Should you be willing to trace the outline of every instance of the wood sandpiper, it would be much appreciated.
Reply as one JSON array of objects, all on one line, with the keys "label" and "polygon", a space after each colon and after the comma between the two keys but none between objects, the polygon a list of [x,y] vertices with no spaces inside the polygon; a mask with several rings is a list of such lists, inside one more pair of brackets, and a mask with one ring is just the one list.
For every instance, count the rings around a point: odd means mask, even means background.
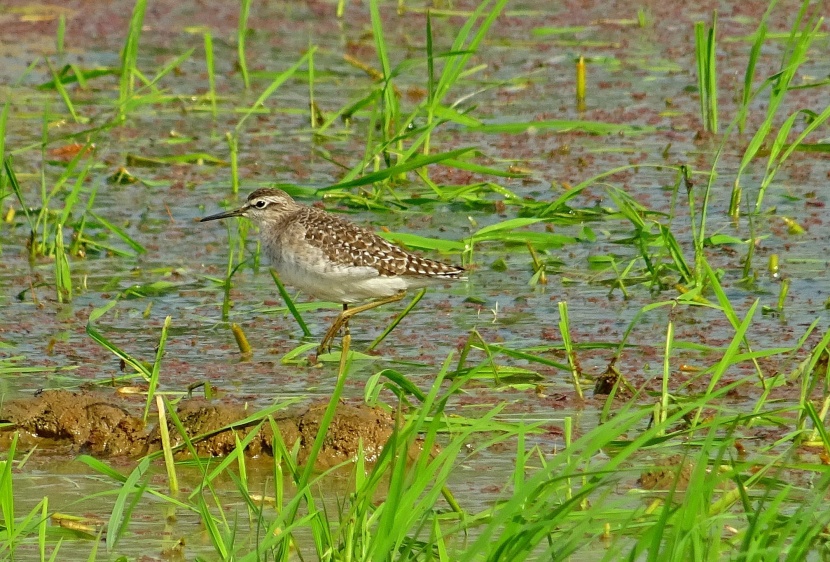
[{"label": "wood sandpiper", "polygon": [[[326,333],[318,349],[318,354],[330,349],[331,343],[342,327],[348,334],[348,320],[354,315],[377,306],[401,300],[409,289],[425,287],[439,282],[462,279],[465,272],[464,268],[424,258],[409,252],[387,241],[376,234],[323,210],[297,203],[290,195],[280,189],[262,188],[251,193],[242,207],[202,218],[200,222],[243,216],[259,225],[262,244],[281,280],[317,299],[341,303],[343,310]],[[349,308],[349,304],[372,300],[361,306]]]}]

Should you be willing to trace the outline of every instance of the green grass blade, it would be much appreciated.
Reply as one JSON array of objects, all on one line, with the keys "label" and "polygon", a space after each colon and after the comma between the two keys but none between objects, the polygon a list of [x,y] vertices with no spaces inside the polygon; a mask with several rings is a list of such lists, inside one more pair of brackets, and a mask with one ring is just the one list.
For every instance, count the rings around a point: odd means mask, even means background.
[{"label": "green grass blade", "polygon": [[370,14],[374,40],[383,75],[382,90],[383,107],[381,113],[382,117],[381,136],[382,141],[386,141],[391,133],[392,124],[398,120],[398,102],[393,88],[391,66],[388,54],[388,50],[382,28],[382,22],[379,9],[379,0],[370,0]]},{"label": "green grass blade", "polygon": [[237,31],[237,60],[245,89],[250,90],[250,79],[247,66],[246,55],[246,39],[248,32],[248,21],[250,13],[251,0],[241,0],[240,5],[240,12]]},{"label": "green grass blade", "polygon": [[[12,469],[19,436],[15,433],[7,452],[6,460],[0,463],[0,512],[5,533],[7,537],[13,537],[16,533],[16,527]],[[15,541],[9,539],[8,546],[10,554],[14,557]]]},{"label": "green grass blade", "polygon": [[93,327],[93,323],[117,304],[117,300],[112,300],[105,305],[95,309],[91,313],[86,328],[86,333],[95,341],[100,345],[121,359],[128,365],[134,368],[145,379],[149,380],[152,374],[150,369],[141,362],[111,342]]},{"label": "green grass blade", "polygon": [[127,101],[133,96],[135,89],[135,78],[137,74],[137,68],[138,46],[143,25],[147,0],[136,0],[130,21],[127,38],[121,52],[120,84],[119,93],[119,117],[122,121],[126,116]]},{"label": "green grass blade", "polygon": [[146,483],[138,485],[139,480],[144,477],[149,467],[149,459],[145,457],[138,464],[125,481],[117,497],[108,522],[106,537],[107,550],[111,552],[125,532],[130,520],[130,514],[146,488]]},{"label": "green grass blade", "polygon": [[433,42],[432,21],[431,11],[427,10],[426,17],[426,45],[427,67],[427,128],[428,132],[424,140],[423,149],[423,154],[427,155],[430,151],[431,132],[434,119],[434,101],[436,93],[435,74],[435,59]]},{"label": "green grass blade", "polygon": [[[438,83],[434,88],[434,93],[430,101],[433,110],[446,96],[452,87],[457,83],[469,60],[475,53],[492,25],[507,4],[507,0],[499,0],[490,8],[490,0],[481,2],[459,31],[450,50],[454,55],[449,58],[445,65]],[[482,20],[477,30],[473,34],[473,28],[479,20]]]},{"label": "green grass blade", "polygon": [[707,82],[706,86],[707,90],[707,111],[709,116],[710,128],[711,132],[718,134],[718,105],[716,51],[717,11],[713,12],[711,28],[708,30],[707,43]]},{"label": "green grass blade", "polygon": [[212,114],[215,120],[217,116],[217,102],[216,89],[215,70],[213,44],[211,33],[204,33],[204,40],[205,62],[208,76],[209,90],[208,97],[210,102]]},{"label": "green grass blade", "polygon": [[584,399],[583,393],[580,380],[580,374],[576,357],[570,337],[570,325],[567,302],[561,300],[558,305],[560,315],[559,330],[562,337],[565,351],[568,361],[572,378],[572,385],[576,394],[580,400]]},{"label": "green grass blade", "polygon": [[317,191],[322,192],[334,190],[345,190],[354,187],[368,185],[385,180],[411,170],[432,164],[454,159],[459,156],[476,149],[473,147],[469,147],[442,153],[417,157],[410,159],[403,163],[364,176],[353,180],[344,182],[321,188]]},{"label": "green grass blade", "polygon": [[158,344],[156,350],[156,354],[148,382],[148,390],[143,419],[146,424],[151,407],[155,397],[155,392],[158,385],[161,365],[161,361],[163,357],[171,321],[171,316],[168,315],[165,319]]},{"label": "green grass blade", "polygon": [[59,303],[70,302],[72,299],[72,284],[68,257],[64,246],[63,231],[63,225],[57,223],[55,237],[55,277],[57,298]]},{"label": "green grass blade", "polygon": [[110,222],[99,215],[88,209],[87,213],[109,230],[115,234],[124,242],[138,254],[146,253],[146,248],[139,243],[126,233],[126,231]]},{"label": "green grass blade", "polygon": [[[30,213],[29,208],[24,201],[21,188],[16,176],[13,166],[13,160],[11,154],[5,159],[4,164],[5,176],[11,186],[14,193],[25,215],[30,228],[30,232],[34,235],[37,229],[36,220],[34,216]],[[4,110],[4,116],[8,113]],[[7,104],[5,108],[9,108]]]},{"label": "green grass blade", "polygon": [[401,313],[397,315],[394,319],[375,340],[373,340],[366,350],[371,351],[385,339],[409,313],[422,298],[426,292],[426,288],[421,288],[415,296]]},{"label": "green grass blade", "polygon": [[303,332],[303,335],[307,337],[312,335],[312,334],[304,320],[294,304],[293,300],[288,293],[275,270],[271,267],[270,273],[287,308]]},{"label": "green grass blade", "polygon": [[47,65],[54,79],[55,86],[64,103],[72,116],[74,123],[80,123],[81,121],[77,114],[74,106],[68,93],[61,80],[59,80],[55,70],[48,58],[45,58]]},{"label": "green grass blade", "polygon": [[58,26],[56,34],[56,52],[58,56],[62,56],[64,53],[65,42],[66,20],[66,12],[61,11],[59,15]]},{"label": "green grass blade", "polygon": [[[754,34],[755,39],[751,48],[744,77],[744,81],[741,99],[741,104],[739,108],[738,127],[740,133],[743,134],[746,126],[746,119],[748,115],[750,102],[752,98],[752,84],[754,80],[755,71],[762,46],[766,37],[767,29],[766,18],[764,18],[759,25]],[[771,2],[772,5],[777,2]]]},{"label": "green grass blade", "polygon": [[237,133],[242,130],[244,122],[255,112],[258,111],[267,99],[284,83],[290,78],[296,74],[299,69],[308,59],[316,51],[316,47],[311,49],[293,65],[283,72],[277,75],[271,83],[262,93],[250,108],[246,110],[242,117],[236,125],[235,130]]},{"label": "green grass blade", "polygon": [[179,488],[178,481],[173,454],[166,415],[166,411],[168,407],[166,397],[160,395],[156,395],[156,404],[158,415],[158,429],[162,445],[163,456],[168,477],[168,485],[171,495],[177,495]]}]

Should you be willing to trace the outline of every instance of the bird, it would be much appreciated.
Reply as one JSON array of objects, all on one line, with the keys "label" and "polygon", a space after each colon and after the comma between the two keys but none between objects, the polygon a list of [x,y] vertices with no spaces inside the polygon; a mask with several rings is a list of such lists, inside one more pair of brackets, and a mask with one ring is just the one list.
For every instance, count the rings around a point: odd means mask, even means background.
[{"label": "bird", "polygon": [[[274,188],[260,188],[252,192],[242,207],[200,218],[201,222],[244,216],[259,227],[262,247],[281,280],[316,299],[342,304],[342,310],[324,336],[317,350],[318,355],[330,350],[332,342],[342,328],[347,335],[349,319],[360,312],[401,300],[408,290],[426,287],[438,283],[465,279],[465,268],[418,256],[388,241],[371,231],[324,210],[299,203],[283,190]],[[371,302],[350,308],[354,303]]]}]

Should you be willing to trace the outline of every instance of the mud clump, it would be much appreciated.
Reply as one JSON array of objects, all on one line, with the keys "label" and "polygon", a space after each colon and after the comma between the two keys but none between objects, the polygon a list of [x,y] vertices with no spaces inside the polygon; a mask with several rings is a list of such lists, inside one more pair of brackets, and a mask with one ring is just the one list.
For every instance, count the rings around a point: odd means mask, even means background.
[{"label": "mud clump", "polygon": [[[318,468],[323,469],[356,459],[362,442],[362,452],[364,459],[370,462],[376,460],[393,431],[394,421],[391,415],[381,409],[340,403],[336,410],[325,440],[316,462]],[[201,399],[193,399],[180,403],[177,413],[189,436],[206,436],[193,443],[198,456],[223,456],[232,452],[236,446],[235,432],[225,429],[250,415],[241,405],[222,403],[216,403]],[[275,423],[286,446],[289,450],[299,441],[297,463],[305,464],[317,435],[327,404],[312,404],[306,411],[275,416]],[[273,454],[273,434],[270,424],[266,423],[261,426],[246,448],[247,455]],[[157,427],[149,434],[148,451],[161,449],[160,435]],[[242,441],[259,423],[253,422],[244,426],[235,426],[238,437]],[[184,442],[171,422],[168,426],[174,448]],[[182,450],[179,454],[184,457],[189,454],[187,450]]]},{"label": "mud clump", "polygon": [[638,483],[644,490],[666,490],[685,491],[691,478],[694,465],[690,460],[680,455],[673,455],[663,459],[659,460],[656,464],[642,471]]},{"label": "mud clump", "polygon": [[[241,441],[245,439],[249,432],[256,428],[258,422],[245,425],[236,425],[240,421],[247,417],[249,413],[242,405],[207,401],[203,399],[191,399],[180,402],[177,408],[177,415],[193,445],[198,456],[224,456],[232,452],[236,447],[237,437]],[[261,429],[246,448],[246,455],[257,456],[265,452],[270,453],[270,444],[267,448],[263,447],[266,436],[265,430]],[[148,453],[162,448],[160,432],[157,425],[151,431],[148,438]],[[184,443],[184,439],[178,431],[172,421],[167,421],[172,447],[178,447]],[[183,448],[176,454],[180,457],[189,456],[189,449]],[[225,429],[233,424],[235,430]]]},{"label": "mud clump", "polygon": [[[371,408],[371,415],[366,415],[365,408],[341,405],[337,410],[328,431],[322,450],[327,453],[317,462],[318,466],[325,462],[327,468],[354,458],[362,443],[362,454],[367,461],[375,461],[382,451],[384,445],[391,435],[394,427],[394,420],[390,414],[378,408]],[[312,405],[302,416],[297,417],[296,429],[299,435],[301,446],[298,462],[303,465],[319,430],[320,423],[326,408],[325,404]],[[291,443],[286,434],[280,425],[280,431],[286,443]],[[410,457],[414,457],[415,451],[410,451]]]},{"label": "mud clump", "polygon": [[[0,412],[0,420],[11,425],[0,431],[0,447],[7,447],[16,432],[21,448],[38,448],[66,453],[87,453],[100,457],[137,457],[159,450],[161,446],[160,432],[157,424],[147,428],[138,413],[145,403],[116,394],[110,395],[100,392],[73,392],[62,390],[50,390],[37,393],[33,398],[12,401],[5,404]],[[257,421],[239,423],[252,413],[241,404],[212,402],[202,399],[186,399],[177,404],[177,414],[198,456],[225,456],[236,448],[237,438],[241,441],[249,437],[249,431],[257,431],[245,449],[247,456],[272,455],[274,437],[271,424]],[[389,413],[379,408],[339,403],[315,465],[319,470],[356,459],[362,448],[363,457],[370,462],[376,460],[394,430],[394,419]],[[297,463],[305,464],[317,435],[327,404],[314,404],[298,413],[279,413],[274,423],[289,451],[299,442]],[[174,424],[169,420],[168,429],[173,447],[180,447],[176,454],[182,458],[190,454]],[[410,452],[410,456],[417,454],[421,448],[416,444]]]},{"label": "mud clump", "polygon": [[32,398],[13,401],[4,404],[0,416],[0,421],[11,423],[14,427],[4,429],[1,434],[0,445],[7,445],[15,429],[20,435],[21,445],[30,448],[36,445],[52,448],[65,444],[97,456],[139,456],[146,448],[146,436],[145,425],[141,418],[131,415],[128,410],[101,395],[90,393],[74,393],[66,391],[42,391]]}]

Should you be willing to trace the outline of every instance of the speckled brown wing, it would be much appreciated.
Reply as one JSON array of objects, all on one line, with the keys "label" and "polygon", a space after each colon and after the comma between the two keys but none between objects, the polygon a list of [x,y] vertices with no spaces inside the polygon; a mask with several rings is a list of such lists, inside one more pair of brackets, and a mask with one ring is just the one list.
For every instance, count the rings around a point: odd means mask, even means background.
[{"label": "speckled brown wing", "polygon": [[389,242],[372,232],[345,220],[315,208],[306,207],[295,219],[305,228],[305,238],[309,243],[318,248],[333,262],[341,265],[374,267],[382,276],[412,276],[457,279],[464,275],[463,268],[424,258],[410,253]]}]

